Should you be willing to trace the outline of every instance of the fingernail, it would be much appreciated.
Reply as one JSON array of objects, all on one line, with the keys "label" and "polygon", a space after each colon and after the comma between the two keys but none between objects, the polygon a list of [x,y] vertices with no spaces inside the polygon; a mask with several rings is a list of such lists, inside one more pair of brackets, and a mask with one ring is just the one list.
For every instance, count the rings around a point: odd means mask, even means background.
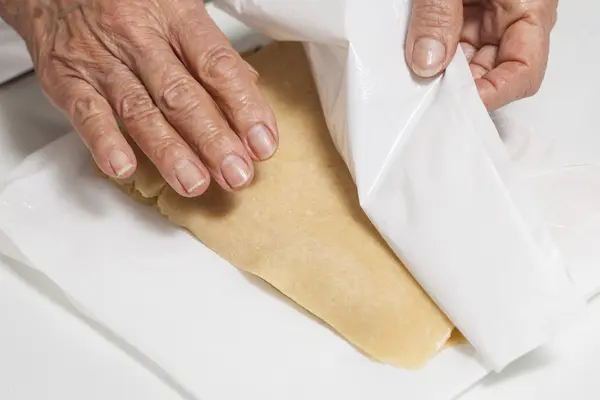
[{"label": "fingernail", "polygon": [[414,45],[412,57],[412,67],[415,73],[422,77],[432,77],[441,71],[443,62],[446,54],[446,48],[443,43],[432,38],[423,37],[417,40]]},{"label": "fingernail", "polygon": [[119,178],[128,173],[133,167],[133,165],[130,159],[125,152],[119,149],[113,149],[109,154],[109,161],[110,165],[114,172],[117,178]]},{"label": "fingernail", "polygon": [[188,194],[192,192],[199,187],[205,184],[206,179],[198,167],[188,159],[181,159],[176,163],[175,167],[175,171],[176,177],[179,182]]},{"label": "fingernail", "polygon": [[241,187],[246,184],[250,176],[250,171],[248,166],[244,160],[240,157],[236,155],[228,155],[223,161],[221,165],[221,171],[225,179],[230,186],[235,189]]},{"label": "fingernail", "polygon": [[273,135],[267,127],[263,125],[257,125],[252,128],[248,134],[248,141],[249,145],[253,152],[259,159],[263,160],[268,158],[272,156],[276,149],[276,144]]}]

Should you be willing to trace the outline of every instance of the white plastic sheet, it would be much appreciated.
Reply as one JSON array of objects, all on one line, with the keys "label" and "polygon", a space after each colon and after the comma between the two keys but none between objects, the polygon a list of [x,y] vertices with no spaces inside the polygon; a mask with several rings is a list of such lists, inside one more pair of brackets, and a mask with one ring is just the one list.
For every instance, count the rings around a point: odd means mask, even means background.
[{"label": "white plastic sheet", "polygon": [[479,99],[464,55],[459,51],[443,77],[427,81],[414,79],[405,61],[403,47],[411,3],[403,0],[380,0],[376,4],[359,0],[321,2],[310,0],[217,0],[217,4],[243,21],[277,39],[304,41],[312,64],[325,115],[335,143],[351,171],[357,185],[362,206],[382,235],[425,289],[469,340],[488,364],[497,370],[547,340],[581,307],[582,301],[571,282],[564,262],[535,209],[536,200],[511,161],[493,123]]}]

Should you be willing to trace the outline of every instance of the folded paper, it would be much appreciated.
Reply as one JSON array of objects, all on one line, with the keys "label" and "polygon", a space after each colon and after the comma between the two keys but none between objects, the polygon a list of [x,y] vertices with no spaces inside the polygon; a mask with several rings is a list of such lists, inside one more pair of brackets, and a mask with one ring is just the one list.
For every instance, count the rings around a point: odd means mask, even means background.
[{"label": "folded paper", "polygon": [[543,343],[582,309],[584,302],[572,283],[565,265],[536,210],[536,201],[512,163],[494,125],[479,98],[465,58],[460,49],[444,76],[426,81],[416,79],[409,70],[402,52],[411,3],[404,0],[382,0],[375,4],[360,0],[345,0],[325,2],[310,0],[217,0],[216,4],[251,26],[276,39],[305,42],[325,115],[333,140],[354,178],[362,207],[380,233],[417,280],[490,366],[497,370]]}]

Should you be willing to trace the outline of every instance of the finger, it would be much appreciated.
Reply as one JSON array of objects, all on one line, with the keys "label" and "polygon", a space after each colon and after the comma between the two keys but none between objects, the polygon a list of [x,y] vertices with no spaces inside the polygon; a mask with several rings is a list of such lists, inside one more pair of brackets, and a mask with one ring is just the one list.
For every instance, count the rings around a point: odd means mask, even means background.
[{"label": "finger", "polygon": [[481,23],[483,15],[483,9],[481,5],[477,4],[465,4],[463,9],[464,19],[463,25],[461,30],[460,39],[461,43],[468,43],[473,47],[479,49],[484,45],[481,41]]},{"label": "finger", "polygon": [[491,45],[486,45],[474,53],[470,60],[470,67],[472,75],[474,79],[479,79],[491,71],[496,65],[497,56],[498,52],[498,47]]},{"label": "finger", "polygon": [[168,43],[157,37],[154,42],[143,45],[136,56],[138,61],[134,67],[134,72],[141,78],[154,101],[170,123],[196,153],[210,172],[214,180],[227,190],[236,190],[244,188],[251,182],[254,173],[252,160],[239,138],[231,129],[211,97],[189,73],[174,53]]},{"label": "finger", "polygon": [[463,9],[462,0],[414,0],[413,3],[405,51],[408,63],[416,74],[422,77],[431,77],[436,75],[446,68],[452,59],[457,48],[463,20]]},{"label": "finger", "polygon": [[549,49],[549,37],[544,29],[525,20],[521,20],[509,27],[500,44],[495,68],[476,81],[480,96],[488,109],[493,110],[516,100],[531,96],[539,90],[545,73]]},{"label": "finger", "polygon": [[[481,48],[480,36],[482,9],[479,3],[467,3],[468,0],[463,1],[464,6],[463,10],[464,20],[460,36],[460,44],[466,58],[470,62],[477,52],[478,49]],[[470,0],[474,2],[479,0]]]},{"label": "finger", "polygon": [[552,28],[556,20],[558,0],[530,0],[526,1],[516,0],[489,0],[482,16],[481,35],[482,41],[487,44],[499,44],[508,28],[522,20],[534,25],[540,26],[549,32]]},{"label": "finger", "polygon": [[210,176],[202,163],[193,151],[166,120],[142,84],[124,64],[116,64],[99,84],[102,92],[112,106],[117,116],[128,133],[158,169],[168,184],[182,196],[193,197],[201,194],[208,188]]},{"label": "finger", "polygon": [[136,158],[131,148],[123,136],[116,122],[112,109],[106,100],[90,85],[82,80],[74,78],[65,80],[62,86],[65,90],[61,93],[59,103],[66,113],[76,131],[77,131],[90,151],[97,165],[107,176],[120,179],[129,177],[134,173],[136,166]]},{"label": "finger", "polygon": [[257,84],[257,75],[231,46],[226,38],[206,12],[188,13],[173,25],[174,36],[177,43],[175,47],[194,76],[211,95],[225,116],[230,126],[239,137],[254,160],[266,160],[274,154],[278,145],[278,135],[276,122],[272,110],[262,96]]},{"label": "finger", "polygon": [[462,42],[461,41],[460,45],[463,52],[468,62],[472,61],[471,60],[474,56],[477,51],[477,49],[473,46],[468,43]]}]

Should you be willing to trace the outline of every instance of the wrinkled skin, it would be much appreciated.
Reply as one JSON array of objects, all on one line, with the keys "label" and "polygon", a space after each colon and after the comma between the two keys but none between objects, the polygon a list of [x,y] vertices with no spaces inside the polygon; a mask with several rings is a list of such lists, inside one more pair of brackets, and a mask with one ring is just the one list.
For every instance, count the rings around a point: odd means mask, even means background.
[{"label": "wrinkled skin", "polygon": [[548,58],[550,33],[556,21],[558,0],[413,0],[411,23],[405,49],[408,63],[418,75],[425,77],[433,76],[445,69],[453,57],[459,43],[470,61],[470,65],[480,96],[488,109],[493,110],[516,100],[531,96],[538,91],[544,77]]},{"label": "wrinkled skin", "polygon": [[204,193],[211,179],[227,190],[241,189],[249,184],[253,176],[253,162],[268,159],[276,151],[278,134],[274,115],[257,88],[257,75],[233,49],[205,11],[203,2],[196,0],[0,0],[1,16],[16,29],[27,42],[44,90],[56,106],[64,111],[92,153],[100,169],[111,177],[126,178],[134,172],[137,159],[118,127],[118,121],[158,168],[168,183],[181,195],[192,197]]}]

